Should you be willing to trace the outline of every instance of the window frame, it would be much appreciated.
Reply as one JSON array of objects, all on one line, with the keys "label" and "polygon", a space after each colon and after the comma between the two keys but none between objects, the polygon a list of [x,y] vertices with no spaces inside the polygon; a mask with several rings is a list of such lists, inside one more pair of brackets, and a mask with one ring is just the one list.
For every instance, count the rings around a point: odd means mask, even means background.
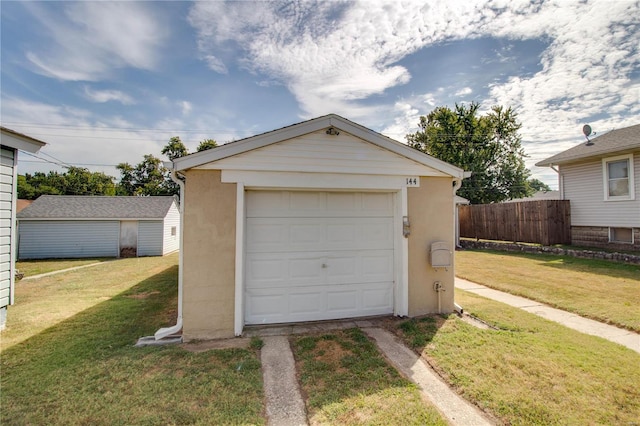
[{"label": "window frame", "polygon": [[[634,183],[635,179],[634,170],[634,161],[633,154],[625,154],[612,157],[602,158],[602,164],[604,197],[604,201],[616,201],[635,200],[635,190]],[[626,160],[628,164],[628,185],[629,193],[626,195],[615,196],[609,195],[609,171],[608,164],[611,163],[620,161],[622,160]]]},{"label": "window frame", "polygon": [[[634,229],[632,226],[631,228],[627,227],[609,227],[609,243],[622,244],[627,244],[632,245],[635,243],[634,238]],[[621,229],[630,230],[631,239],[628,241],[618,240],[614,239],[615,231],[617,229]]]}]

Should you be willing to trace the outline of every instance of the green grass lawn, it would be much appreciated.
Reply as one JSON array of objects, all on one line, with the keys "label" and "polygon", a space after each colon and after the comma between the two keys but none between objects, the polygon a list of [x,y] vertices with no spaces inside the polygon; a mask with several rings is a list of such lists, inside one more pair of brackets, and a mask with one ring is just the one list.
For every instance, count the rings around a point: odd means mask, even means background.
[{"label": "green grass lawn", "polygon": [[[165,257],[123,259],[96,267],[21,283],[17,287],[17,304],[9,309],[8,329],[2,333],[0,415],[0,424],[120,425],[141,424],[264,424],[262,374],[257,352],[253,350],[231,349],[191,353],[179,347],[133,347],[138,337],[150,335],[161,326],[169,325],[174,321],[177,295],[177,255]],[[51,315],[41,311],[54,308],[61,303],[62,309]],[[39,320],[23,321],[21,317],[31,313]]]},{"label": "green grass lawn", "polygon": [[429,405],[423,400],[417,387],[402,376],[386,362],[375,346],[359,328],[325,334],[292,338],[292,346],[302,389],[305,396],[310,423],[314,425],[447,425],[434,407]]},{"label": "green grass lawn", "polygon": [[456,275],[463,278],[500,290],[532,299],[590,318],[640,332],[640,266],[597,260],[580,259],[564,256],[528,254],[473,250],[456,251]]},{"label": "green grass lawn", "polygon": [[584,424],[619,425],[635,425],[640,418],[640,356],[629,349],[596,337],[583,334],[515,308],[456,289],[456,300],[464,306],[466,311],[499,328],[483,330],[464,322],[454,315],[444,318],[437,316],[397,323],[394,329],[405,341],[425,358],[462,395],[507,424],[514,425]]},{"label": "green grass lawn", "polygon": [[16,262],[16,268],[26,277],[32,276],[65,269],[113,260],[113,258],[90,258],[86,259],[61,259],[25,260]]}]

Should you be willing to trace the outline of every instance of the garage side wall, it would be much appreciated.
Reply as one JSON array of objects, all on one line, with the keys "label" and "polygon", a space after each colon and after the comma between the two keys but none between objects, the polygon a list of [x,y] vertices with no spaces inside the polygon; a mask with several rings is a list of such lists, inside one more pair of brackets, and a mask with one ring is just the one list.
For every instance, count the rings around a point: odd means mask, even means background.
[{"label": "garage side wall", "polygon": [[217,170],[191,170],[186,173],[184,209],[183,274],[183,336],[185,340],[234,337],[235,254],[236,206],[236,184],[221,183],[221,173]]},{"label": "garage side wall", "polygon": [[18,259],[25,259],[68,258],[119,257],[119,243],[120,221],[75,221],[61,220],[57,221],[47,220],[20,220],[18,228]]},{"label": "garage side wall", "polygon": [[454,305],[454,280],[453,253],[451,255],[452,266],[446,271],[442,267],[437,270],[431,267],[430,258],[430,249],[433,242],[441,241],[446,242],[453,251],[454,245],[454,223],[452,178],[421,177],[421,187],[413,187],[407,189],[409,219],[411,223],[411,233],[408,240],[409,250],[409,316],[417,316],[425,314],[438,312],[438,295],[433,288],[435,281],[440,281],[446,290],[440,294],[442,312],[452,312]]},{"label": "garage side wall", "polygon": [[162,245],[163,241],[162,237],[163,229],[163,221],[159,220],[152,221],[138,221],[138,241],[137,256],[158,256],[162,255]]}]

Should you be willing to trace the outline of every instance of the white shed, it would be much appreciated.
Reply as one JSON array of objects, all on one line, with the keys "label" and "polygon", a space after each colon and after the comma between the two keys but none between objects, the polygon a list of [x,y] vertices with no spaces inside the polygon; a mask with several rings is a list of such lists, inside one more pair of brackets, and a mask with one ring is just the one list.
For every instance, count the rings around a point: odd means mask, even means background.
[{"label": "white shed", "polygon": [[154,256],[166,255],[179,249],[180,217],[176,198],[169,196],[136,197],[122,196],[69,196],[43,195],[18,214],[18,259]]}]

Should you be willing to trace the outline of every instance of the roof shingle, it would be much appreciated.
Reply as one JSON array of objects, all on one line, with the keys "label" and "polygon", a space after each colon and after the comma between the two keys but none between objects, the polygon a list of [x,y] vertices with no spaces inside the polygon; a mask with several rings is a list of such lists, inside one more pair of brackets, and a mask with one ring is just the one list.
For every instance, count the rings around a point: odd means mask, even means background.
[{"label": "roof shingle", "polygon": [[163,219],[176,199],[172,196],[152,196],[146,197],[124,196],[76,196],[42,195],[29,206],[17,214],[17,218],[22,219]]},{"label": "roof shingle", "polygon": [[603,156],[615,153],[621,153],[625,151],[632,151],[640,148],[640,124],[611,131],[601,136],[591,139],[592,145],[581,144],[559,153],[537,163],[536,166],[550,166],[556,164],[560,164],[567,163],[591,157]]}]

